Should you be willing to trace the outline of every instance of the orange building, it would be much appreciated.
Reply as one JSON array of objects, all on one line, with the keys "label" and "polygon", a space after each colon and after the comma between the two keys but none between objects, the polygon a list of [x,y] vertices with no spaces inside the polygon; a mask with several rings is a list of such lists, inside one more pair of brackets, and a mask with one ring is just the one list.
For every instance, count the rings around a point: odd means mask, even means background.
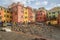
[{"label": "orange building", "polygon": [[23,21],[23,13],[24,13],[23,9],[24,5],[18,2],[19,3],[13,3],[13,4],[9,6],[9,8],[12,14],[12,22],[17,23],[22,23]]},{"label": "orange building", "polygon": [[36,17],[36,21],[39,22],[45,22],[46,20],[46,11],[42,9],[39,9],[37,12]]},{"label": "orange building", "polygon": [[5,8],[0,6],[0,26],[4,26],[2,24],[4,23],[2,23],[4,20],[4,12]]},{"label": "orange building", "polygon": [[11,14],[9,10],[3,7],[0,7],[0,24],[3,24],[3,26],[6,26],[10,24],[12,20],[11,18]]}]

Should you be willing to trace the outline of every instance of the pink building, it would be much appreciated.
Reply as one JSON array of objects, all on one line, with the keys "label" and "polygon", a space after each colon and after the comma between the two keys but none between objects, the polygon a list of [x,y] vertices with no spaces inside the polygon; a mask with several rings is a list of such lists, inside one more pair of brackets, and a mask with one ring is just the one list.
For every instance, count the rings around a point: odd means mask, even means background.
[{"label": "pink building", "polygon": [[46,11],[41,9],[42,10],[38,10],[36,16],[36,21],[39,22],[45,22],[46,20]]},{"label": "pink building", "polygon": [[35,22],[35,15],[32,8],[28,6],[27,9],[28,7],[28,22],[32,23]]},{"label": "pink building", "polygon": [[23,12],[24,14],[23,9],[24,5],[19,3],[18,1],[18,3],[14,3],[9,7],[12,14],[12,22],[18,23],[22,23],[23,21]]}]

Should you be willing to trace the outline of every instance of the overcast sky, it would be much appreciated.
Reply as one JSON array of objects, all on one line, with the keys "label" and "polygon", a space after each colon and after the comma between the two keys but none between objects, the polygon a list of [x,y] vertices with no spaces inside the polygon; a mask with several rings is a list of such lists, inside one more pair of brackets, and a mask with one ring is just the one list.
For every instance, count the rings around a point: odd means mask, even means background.
[{"label": "overcast sky", "polygon": [[36,8],[37,9],[41,7],[45,7],[46,9],[50,9],[57,6],[60,6],[60,0],[0,0],[0,6],[8,7],[8,6],[14,2],[20,2],[26,6],[31,6],[32,8]]}]

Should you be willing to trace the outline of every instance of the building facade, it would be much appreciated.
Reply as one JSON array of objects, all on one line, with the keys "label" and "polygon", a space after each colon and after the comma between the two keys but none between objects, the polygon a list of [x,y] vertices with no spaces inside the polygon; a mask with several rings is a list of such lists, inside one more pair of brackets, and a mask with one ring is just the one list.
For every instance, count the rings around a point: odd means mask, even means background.
[{"label": "building facade", "polygon": [[0,6],[0,26],[3,26],[4,18],[4,12],[5,8]]},{"label": "building facade", "polygon": [[45,22],[46,20],[46,11],[45,10],[39,9],[36,14],[36,22]]},{"label": "building facade", "polygon": [[47,16],[49,20],[57,19],[58,15],[58,12],[50,12],[46,14],[48,15]]},{"label": "building facade", "polygon": [[3,22],[4,20],[4,10],[6,10],[2,7],[0,7],[0,22]]},{"label": "building facade", "polygon": [[12,14],[12,22],[17,23],[22,23],[23,21],[23,17],[24,19],[23,14],[24,16],[23,12],[24,13],[23,9],[24,5],[18,2],[19,3],[13,3],[9,8]]},{"label": "building facade", "polygon": [[28,6],[27,9],[28,7],[28,22],[31,23],[35,22],[35,14],[32,8]]},{"label": "building facade", "polygon": [[11,25],[12,21],[12,15],[8,9],[7,9],[3,12],[5,12],[4,15],[3,26],[6,26]]},{"label": "building facade", "polygon": [[26,7],[24,7],[24,23],[28,23],[28,8]]},{"label": "building facade", "polygon": [[35,15],[32,8],[28,6],[26,7],[24,7],[24,22],[27,23],[31,23],[35,22]]},{"label": "building facade", "polygon": [[12,20],[11,16],[12,18],[11,14],[8,9],[4,8],[5,7],[0,7],[0,22],[3,23],[3,26],[7,26],[9,22],[10,24],[12,21]]}]

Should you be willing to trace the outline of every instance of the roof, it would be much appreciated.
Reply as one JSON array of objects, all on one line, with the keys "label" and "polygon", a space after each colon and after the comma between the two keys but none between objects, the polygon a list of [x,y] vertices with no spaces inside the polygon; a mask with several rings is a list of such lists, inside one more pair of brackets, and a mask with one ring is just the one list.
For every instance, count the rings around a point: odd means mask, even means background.
[{"label": "roof", "polygon": [[48,11],[60,11],[60,7],[55,7],[50,10]]}]

